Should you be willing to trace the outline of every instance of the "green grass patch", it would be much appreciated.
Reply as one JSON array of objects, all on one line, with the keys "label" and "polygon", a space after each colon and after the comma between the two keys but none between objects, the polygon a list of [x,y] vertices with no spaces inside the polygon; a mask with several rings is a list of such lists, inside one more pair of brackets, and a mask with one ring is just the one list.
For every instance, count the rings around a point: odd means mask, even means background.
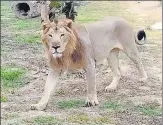
[{"label": "green grass patch", "polygon": [[99,125],[106,124],[112,124],[114,122],[107,116],[102,116],[94,118],[93,122],[94,120],[94,124],[95,123]]},{"label": "green grass patch", "polygon": [[97,125],[110,124],[114,122],[107,116],[105,116],[93,117],[85,113],[80,112],[76,112],[75,114],[74,112],[72,116],[71,114],[67,117],[67,121],[70,123],[74,123],[88,125]]},{"label": "green grass patch", "polygon": [[9,5],[9,1],[1,1],[1,24],[2,28],[5,24],[5,27],[8,23],[9,25],[12,20],[14,22],[15,21],[13,12],[12,11]]},{"label": "green grass patch", "polygon": [[[136,27],[139,27],[140,25],[140,20],[142,23],[147,24],[144,20],[143,23],[142,20],[137,19],[136,21],[135,16],[136,15],[134,15],[128,11],[124,10],[126,9],[126,5],[125,5],[121,2],[122,3],[115,1],[94,1],[90,3],[85,6],[81,7],[78,11],[78,15],[76,19],[76,22],[83,23],[88,23],[93,22],[106,18],[110,16],[116,16],[125,18],[129,23]],[[97,8],[98,5],[98,10]]]},{"label": "green grass patch", "polygon": [[15,36],[15,40],[19,42],[30,43],[40,43],[41,39],[41,36],[38,34],[16,34]]},{"label": "green grass patch", "polygon": [[1,102],[7,102],[8,100],[8,98],[6,96],[2,95],[1,96]]},{"label": "green grass patch", "polygon": [[157,107],[157,106],[152,105],[148,104],[149,105],[145,104],[143,105],[137,105],[136,108],[137,110],[145,115],[150,116],[162,116],[162,109]]},{"label": "green grass patch", "polygon": [[62,89],[58,90],[54,93],[57,95],[65,95],[65,94],[64,90],[60,90]]},{"label": "green grass patch", "polygon": [[81,112],[75,112],[73,113],[68,115],[66,119],[62,119],[52,116],[38,116],[33,118],[27,119],[24,120],[24,122],[29,124],[29,123],[33,125],[62,125],[63,123],[66,124],[77,124],[92,125],[97,125],[112,124],[113,122],[109,117],[105,116],[93,117],[88,115],[88,114]]},{"label": "green grass patch", "polygon": [[57,107],[62,109],[66,109],[77,108],[84,106],[85,102],[84,100],[63,100],[65,101],[60,101],[56,103]]},{"label": "green grass patch", "polygon": [[30,122],[34,125],[58,125],[58,119],[54,118],[56,117],[50,116],[40,116],[36,117],[29,121]]},{"label": "green grass patch", "polygon": [[25,73],[25,69],[22,68],[8,67],[3,68],[2,66],[1,71],[1,76],[2,84],[3,88],[16,88],[22,85],[22,82],[21,81]]},{"label": "green grass patch", "polygon": [[[78,15],[76,19],[76,21],[81,23],[92,22],[99,20],[108,16],[115,16],[121,13],[122,11],[120,7],[120,4],[118,2],[114,1],[101,1],[103,2],[98,1],[94,1],[90,3],[85,6],[80,7],[78,11]],[[98,10],[97,8],[98,5]]]},{"label": "green grass patch", "polygon": [[80,113],[73,115],[71,115],[67,118],[68,122],[74,123],[78,123],[81,124],[89,122],[89,118],[87,114],[83,113],[78,114]]},{"label": "green grass patch", "polygon": [[26,31],[32,29],[34,30],[37,29],[39,30],[41,26],[41,23],[37,21],[39,21],[38,18],[33,18],[35,19],[27,19],[21,20],[23,19],[18,19],[17,21],[12,23],[12,28],[15,28],[13,29],[24,31],[25,30]]},{"label": "green grass patch", "polygon": [[116,111],[123,111],[125,107],[123,106],[124,105],[116,101],[106,101],[102,107],[102,108],[111,110]]}]

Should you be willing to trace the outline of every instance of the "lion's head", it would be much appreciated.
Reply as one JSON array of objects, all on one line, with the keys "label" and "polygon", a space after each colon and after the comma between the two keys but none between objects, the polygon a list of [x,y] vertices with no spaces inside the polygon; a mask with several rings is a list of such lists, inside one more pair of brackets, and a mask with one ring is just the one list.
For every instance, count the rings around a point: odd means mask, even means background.
[{"label": "lion's head", "polygon": [[79,40],[75,30],[72,27],[72,20],[66,19],[57,19],[59,20],[55,20],[52,22],[44,22],[43,25],[43,31],[42,40],[46,48],[46,50],[50,59],[54,61],[53,62],[55,65],[55,67],[67,67],[76,65],[78,67],[77,65],[80,65],[81,62],[83,66],[83,62],[84,52],[83,47]]},{"label": "lion's head", "polygon": [[[53,56],[55,58],[59,58],[63,56],[65,50],[68,49],[70,50],[65,52],[67,52],[72,53],[75,48],[76,44],[76,38],[73,33],[71,27],[72,29],[72,21],[68,19],[65,20],[56,20],[52,22],[47,22],[43,23],[43,31],[44,29],[43,38],[45,40],[43,40],[47,46],[49,51]],[[72,48],[69,48],[70,47]]]}]

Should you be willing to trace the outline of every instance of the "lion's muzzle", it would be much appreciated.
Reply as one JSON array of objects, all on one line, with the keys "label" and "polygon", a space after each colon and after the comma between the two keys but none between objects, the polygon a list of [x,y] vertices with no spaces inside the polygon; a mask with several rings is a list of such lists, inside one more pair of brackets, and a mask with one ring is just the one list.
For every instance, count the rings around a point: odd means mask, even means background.
[{"label": "lion's muzzle", "polygon": [[53,45],[51,49],[52,54],[54,58],[60,58],[62,55],[63,54],[59,51],[60,45]]}]

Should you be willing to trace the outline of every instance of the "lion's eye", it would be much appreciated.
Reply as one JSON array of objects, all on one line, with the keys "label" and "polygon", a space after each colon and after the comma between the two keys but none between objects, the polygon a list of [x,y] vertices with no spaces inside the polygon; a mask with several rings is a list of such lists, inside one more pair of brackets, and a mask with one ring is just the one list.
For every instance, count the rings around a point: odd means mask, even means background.
[{"label": "lion's eye", "polygon": [[61,34],[61,38],[62,37],[66,34]]},{"label": "lion's eye", "polygon": [[47,34],[51,37],[53,36],[51,34]]}]

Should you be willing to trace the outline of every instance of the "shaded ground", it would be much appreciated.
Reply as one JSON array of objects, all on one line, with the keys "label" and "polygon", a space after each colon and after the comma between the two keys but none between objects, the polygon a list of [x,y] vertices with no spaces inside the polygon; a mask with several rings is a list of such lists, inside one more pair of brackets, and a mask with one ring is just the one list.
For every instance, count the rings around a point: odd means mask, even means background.
[{"label": "shaded ground", "polygon": [[[2,99],[1,97],[2,115],[1,117],[3,125],[53,125],[57,124],[64,125],[79,125],[77,124],[90,125],[162,125],[161,113],[162,115],[161,108],[162,70],[162,40],[161,31],[147,31],[148,43],[144,46],[138,47],[141,57],[149,78],[145,83],[138,82],[137,77],[137,70],[135,66],[127,56],[120,52],[120,65],[122,72],[122,76],[117,91],[105,93],[104,88],[112,81],[112,74],[106,63],[102,64],[97,67],[97,79],[98,97],[100,104],[99,106],[87,108],[83,107],[86,95],[86,84],[85,75],[83,72],[71,73],[62,75],[55,94],[52,97],[45,111],[30,111],[30,105],[39,101],[41,97],[48,70],[48,67],[44,58],[42,45],[40,41],[39,30],[40,32],[40,19],[38,18],[27,20],[16,19],[8,6],[8,2],[2,2],[1,16],[2,20],[1,25],[2,29],[1,34],[1,51],[2,67],[8,69],[12,67],[18,67],[26,70],[22,77],[18,82],[20,86],[14,87],[6,87],[4,83],[2,83]],[[134,27],[136,29],[149,26],[155,22],[161,20],[161,15],[160,15],[161,7],[157,6],[159,2],[153,2],[150,6],[146,6],[149,1],[137,3],[133,1],[127,2],[98,2],[93,1],[87,5],[80,8],[78,13],[77,22],[81,23],[92,22],[103,18],[110,15],[114,15],[121,16],[127,19]],[[156,7],[159,12],[154,14],[153,11],[156,11]]]}]

